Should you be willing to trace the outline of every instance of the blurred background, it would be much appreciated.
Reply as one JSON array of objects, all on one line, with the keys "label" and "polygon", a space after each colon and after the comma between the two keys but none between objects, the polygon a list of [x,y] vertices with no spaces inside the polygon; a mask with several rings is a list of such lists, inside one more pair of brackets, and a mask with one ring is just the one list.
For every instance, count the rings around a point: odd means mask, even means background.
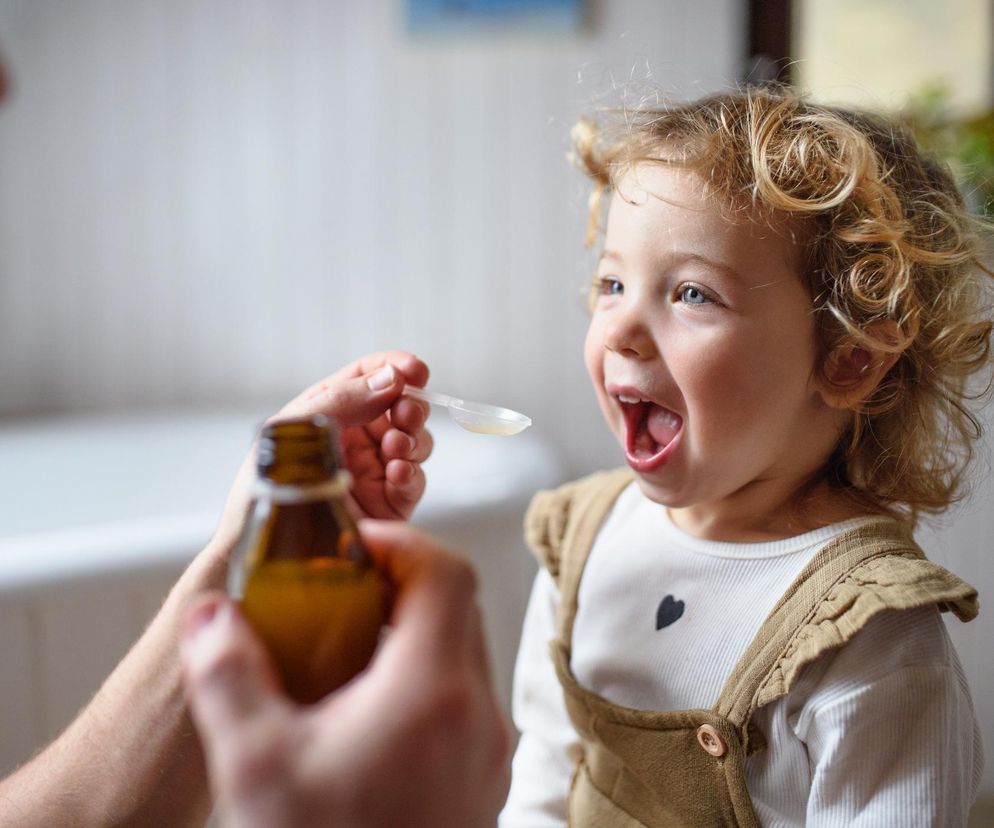
[{"label": "blurred background", "polygon": [[[156,520],[159,537],[187,520],[190,529],[129,617],[138,625],[210,526],[256,422],[301,388],[365,352],[394,346],[414,351],[433,367],[429,388],[522,410],[536,421],[519,457],[496,437],[461,446],[429,485],[464,495],[426,522],[440,531],[486,521],[473,485],[500,479],[506,526],[492,543],[514,536],[530,489],[621,460],[589,391],[580,353],[586,319],[581,297],[596,255],[584,250],[587,183],[566,161],[569,127],[586,111],[640,98],[649,87],[681,100],[747,80],[793,80],[818,99],[898,112],[953,163],[977,212],[989,209],[994,178],[994,2],[990,0],[752,0],[586,0],[455,2],[308,0],[0,0],[0,341],[0,554],[11,586],[0,592],[0,643],[26,666],[0,679],[8,724],[22,753],[66,718],[127,644],[128,636],[65,673],[88,675],[70,698],[22,720],[16,700],[39,707],[38,695],[14,673],[56,671],[57,653],[44,669],[31,656],[46,635],[37,602],[52,578],[108,539],[81,546],[64,532]],[[994,491],[989,480],[989,439],[972,500],[922,534],[934,557],[993,596]],[[994,752],[994,674],[988,654],[994,623],[986,613],[973,625],[950,625],[970,677],[989,749]],[[513,653],[530,563],[510,586],[489,583],[490,627],[510,630],[502,647]],[[74,624],[97,610],[76,591],[72,599]],[[52,561],[46,576],[26,575],[27,559]],[[983,785],[994,794],[994,761]],[[516,539],[510,555],[528,560]]]},{"label": "blurred background", "polygon": [[[10,85],[0,118],[0,414],[15,415],[130,407],[277,402],[361,353],[390,346],[410,348],[431,363],[435,388],[524,410],[576,466],[609,463],[617,457],[592,408],[578,348],[586,323],[578,293],[590,278],[591,260],[583,250],[586,182],[565,162],[569,129],[579,115],[655,84],[666,94],[685,98],[726,87],[757,66],[749,66],[750,26],[763,21],[737,0],[538,3],[577,10],[558,18],[460,14],[459,7],[519,8],[524,2],[437,3],[459,24],[415,10],[433,3],[248,0],[221,2],[3,0],[0,4],[0,44]],[[990,109],[992,17],[990,0],[930,3],[799,0],[764,5],[779,13],[766,37],[792,13],[794,24],[775,69],[829,100],[903,106],[917,94],[944,85],[950,105],[969,115]]]}]

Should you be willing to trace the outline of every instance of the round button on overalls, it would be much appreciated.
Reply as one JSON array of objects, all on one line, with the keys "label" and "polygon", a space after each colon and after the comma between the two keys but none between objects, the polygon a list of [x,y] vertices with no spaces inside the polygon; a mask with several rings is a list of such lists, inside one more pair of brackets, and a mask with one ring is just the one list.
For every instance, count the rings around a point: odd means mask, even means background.
[{"label": "round button on overalls", "polygon": [[724,740],[718,731],[714,726],[707,724],[702,724],[697,731],[697,737],[698,741],[704,750],[711,755],[717,758],[723,756],[727,750],[727,746]]}]

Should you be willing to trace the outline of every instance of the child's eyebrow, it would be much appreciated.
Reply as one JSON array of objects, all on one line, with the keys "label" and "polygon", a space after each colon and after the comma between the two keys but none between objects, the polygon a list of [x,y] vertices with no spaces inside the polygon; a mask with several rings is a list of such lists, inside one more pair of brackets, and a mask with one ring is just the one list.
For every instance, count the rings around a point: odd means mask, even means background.
[{"label": "child's eyebrow", "polygon": [[707,257],[697,253],[688,253],[686,254],[680,254],[678,257],[680,263],[687,261],[700,263],[704,266],[723,273],[728,276],[738,279],[742,277],[734,267],[721,262]]},{"label": "child's eyebrow", "polygon": [[675,268],[688,263],[696,263],[737,283],[743,282],[743,276],[735,267],[693,251],[673,251],[666,257],[667,261],[666,266],[670,268]]},{"label": "child's eyebrow", "polygon": [[[696,262],[715,270],[721,271],[734,277],[739,277],[738,272],[732,267],[721,262],[707,257],[695,252],[685,252],[675,251],[665,256],[667,267],[675,267],[690,262]],[[605,248],[599,256],[599,262],[606,259],[618,262],[624,262],[622,254]]]}]

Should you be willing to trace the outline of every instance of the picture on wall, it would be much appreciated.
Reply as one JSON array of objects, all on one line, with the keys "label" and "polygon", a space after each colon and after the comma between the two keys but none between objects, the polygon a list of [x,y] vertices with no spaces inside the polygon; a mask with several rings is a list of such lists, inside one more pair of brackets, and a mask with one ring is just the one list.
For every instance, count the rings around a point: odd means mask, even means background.
[{"label": "picture on wall", "polygon": [[547,31],[571,31],[581,26],[583,0],[407,0],[407,18],[410,28],[415,31],[477,31],[493,29],[515,29]]}]

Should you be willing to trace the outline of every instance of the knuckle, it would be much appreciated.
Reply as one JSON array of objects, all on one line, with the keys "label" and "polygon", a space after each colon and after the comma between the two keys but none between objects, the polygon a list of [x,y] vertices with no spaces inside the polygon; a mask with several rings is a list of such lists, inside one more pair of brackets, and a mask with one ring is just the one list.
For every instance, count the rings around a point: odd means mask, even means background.
[{"label": "knuckle", "polygon": [[216,646],[203,662],[196,681],[200,684],[215,684],[233,685],[239,683],[252,672],[255,665],[254,655],[243,648],[227,646]]},{"label": "knuckle", "polygon": [[434,447],[434,438],[432,434],[429,430],[423,430],[418,440],[418,445],[424,461],[432,454]]}]

